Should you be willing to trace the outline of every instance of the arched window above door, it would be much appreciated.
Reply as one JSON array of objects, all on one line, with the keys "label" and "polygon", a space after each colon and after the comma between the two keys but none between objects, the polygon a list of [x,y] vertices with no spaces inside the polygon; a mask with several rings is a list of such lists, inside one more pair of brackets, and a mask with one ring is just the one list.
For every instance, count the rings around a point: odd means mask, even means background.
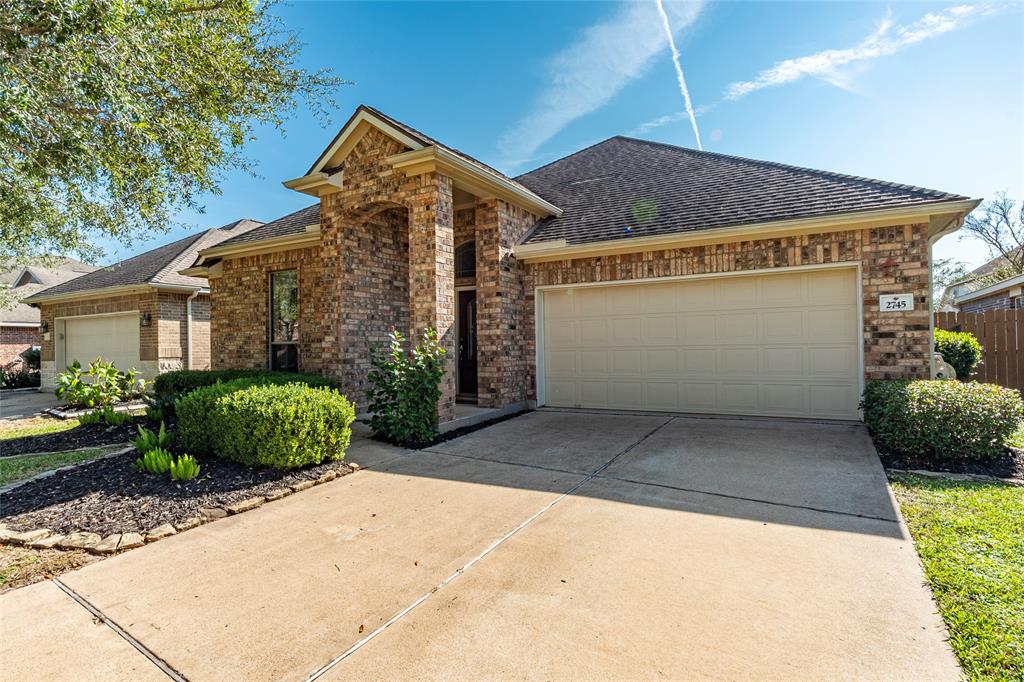
[{"label": "arched window above door", "polygon": [[475,248],[475,241],[471,240],[463,243],[456,247],[454,252],[455,268],[455,277],[474,277],[476,273]]}]

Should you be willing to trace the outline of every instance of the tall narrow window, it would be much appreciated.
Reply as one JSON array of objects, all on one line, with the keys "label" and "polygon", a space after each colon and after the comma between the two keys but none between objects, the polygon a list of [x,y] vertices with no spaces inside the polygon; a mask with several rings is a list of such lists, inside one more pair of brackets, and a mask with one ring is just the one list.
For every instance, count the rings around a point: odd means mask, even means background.
[{"label": "tall narrow window", "polygon": [[472,277],[476,274],[475,251],[475,241],[468,241],[456,247],[454,255],[455,259],[455,277]]},{"label": "tall narrow window", "polygon": [[298,357],[299,325],[299,309],[297,271],[290,270],[270,273],[270,361],[271,369],[280,371],[297,372],[299,367]]}]

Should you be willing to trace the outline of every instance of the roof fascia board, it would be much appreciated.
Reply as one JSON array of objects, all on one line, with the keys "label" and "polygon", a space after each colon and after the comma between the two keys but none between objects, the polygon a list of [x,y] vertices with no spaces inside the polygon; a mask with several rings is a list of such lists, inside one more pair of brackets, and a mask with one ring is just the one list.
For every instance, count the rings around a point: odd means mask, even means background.
[{"label": "roof fascia board", "polygon": [[499,175],[469,162],[457,155],[436,146],[431,146],[387,157],[388,162],[396,169],[400,169],[410,176],[432,171],[439,172],[450,177],[465,189],[484,198],[494,196],[524,208],[542,217],[562,215],[562,209]]},{"label": "roof fascia board", "polygon": [[1006,279],[973,292],[954,298],[954,304],[957,304],[981,298],[1020,285],[1024,284],[1024,274]]},{"label": "roof fascia board", "polygon": [[853,226],[864,228],[884,226],[898,220],[917,218],[929,218],[933,215],[942,214],[963,216],[978,205],[978,199],[956,202],[939,202],[908,207],[857,212],[716,228],[692,232],[619,239],[570,245],[564,239],[532,244],[520,244],[513,248],[516,258],[525,262],[538,262],[643,251],[690,247],[753,238],[767,238],[797,234],[806,234],[823,231],[838,231]]},{"label": "roof fascia board", "polygon": [[8,327],[29,328],[39,327],[41,322],[24,322],[8,321],[0,320],[0,326]]},{"label": "roof fascia board", "polygon": [[126,295],[142,293],[153,290],[154,286],[149,284],[141,285],[121,285],[82,290],[46,296],[44,291],[28,297],[21,301],[32,305],[58,303],[74,300],[100,298],[117,295]]},{"label": "roof fascia board", "polygon": [[201,267],[207,258],[217,257],[251,255],[291,249],[317,243],[320,241],[320,232],[319,225],[315,226],[307,226],[302,233],[285,235],[278,237],[244,242],[228,245],[215,246],[198,252],[196,262],[188,269]]}]

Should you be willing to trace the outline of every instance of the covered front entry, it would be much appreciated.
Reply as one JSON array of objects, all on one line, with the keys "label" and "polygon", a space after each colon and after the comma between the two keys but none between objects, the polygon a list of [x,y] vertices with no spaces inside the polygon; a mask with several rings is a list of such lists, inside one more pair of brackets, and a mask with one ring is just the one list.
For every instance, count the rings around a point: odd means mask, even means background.
[{"label": "covered front entry", "polygon": [[859,290],[854,266],[813,270],[797,268],[770,274],[743,274],[591,286],[564,286],[541,289],[538,334],[538,379],[540,402],[549,406],[843,419],[857,419],[861,376]]}]

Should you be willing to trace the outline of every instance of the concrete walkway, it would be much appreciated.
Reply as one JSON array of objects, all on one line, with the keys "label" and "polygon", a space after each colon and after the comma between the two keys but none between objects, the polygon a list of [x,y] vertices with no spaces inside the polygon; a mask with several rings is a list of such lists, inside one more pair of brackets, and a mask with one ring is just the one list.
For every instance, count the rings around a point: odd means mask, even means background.
[{"label": "concrete walkway", "polygon": [[0,420],[18,419],[38,414],[45,409],[58,406],[61,402],[52,392],[43,392],[36,390],[9,390],[0,392]]},{"label": "concrete walkway", "polygon": [[369,469],[68,574],[58,584],[44,583],[0,596],[2,679],[138,679],[154,674],[192,680],[235,680],[507,678],[958,679],[959,672],[873,449],[862,427],[539,411],[422,451],[410,453],[356,437],[349,456]]}]

